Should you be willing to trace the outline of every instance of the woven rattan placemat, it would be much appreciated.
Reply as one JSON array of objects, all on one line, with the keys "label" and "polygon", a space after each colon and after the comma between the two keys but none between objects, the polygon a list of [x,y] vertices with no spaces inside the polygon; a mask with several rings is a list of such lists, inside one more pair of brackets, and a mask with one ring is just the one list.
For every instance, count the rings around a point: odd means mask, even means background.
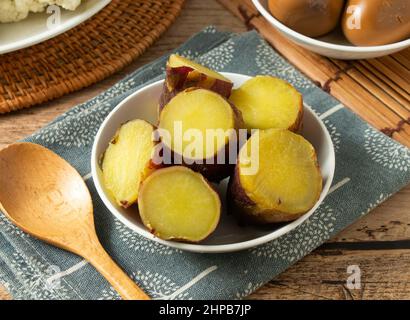
[{"label": "woven rattan placemat", "polygon": [[88,86],[101,80],[121,69],[143,53],[172,23],[181,10],[184,0],[113,0],[110,4],[91,19],[65,33],[43,43],[18,51],[0,56],[0,114],[32,106],[61,96]]}]

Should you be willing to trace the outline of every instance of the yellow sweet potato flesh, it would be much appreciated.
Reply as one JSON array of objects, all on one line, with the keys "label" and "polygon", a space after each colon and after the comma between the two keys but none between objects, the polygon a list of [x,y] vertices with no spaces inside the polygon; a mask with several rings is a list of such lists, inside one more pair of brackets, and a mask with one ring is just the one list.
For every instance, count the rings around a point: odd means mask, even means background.
[{"label": "yellow sweet potato flesh", "polygon": [[138,203],[141,218],[145,226],[155,235],[160,238],[167,240],[174,240],[190,242],[198,242],[204,239],[214,231],[220,219],[221,205],[219,196],[212,188],[206,180],[200,174],[181,166],[176,166],[158,170],[149,176],[143,183],[140,191]]},{"label": "yellow sweet potato flesh", "polygon": [[[239,153],[237,181],[251,204],[246,213],[263,222],[278,222],[294,220],[310,210],[318,201],[322,188],[322,178],[314,148],[310,143],[301,136],[286,130],[276,129],[260,130],[259,134],[254,134],[243,147]],[[244,161],[251,152],[252,144],[258,141],[259,145],[259,157],[252,161],[259,161],[259,168],[255,174],[243,175],[244,170],[251,164]]]},{"label": "yellow sweet potato flesh", "polygon": [[140,185],[142,181],[153,169],[151,166],[151,159],[155,145],[152,138],[154,127],[150,124],[142,120],[135,120],[122,125],[112,140],[103,156],[101,167],[103,174],[104,184],[107,190],[111,193],[117,204],[124,207],[128,207],[137,201]]},{"label": "yellow sweet potato flesh", "polygon": [[232,94],[233,82],[228,79],[219,73],[188,59],[174,54],[169,57],[166,68],[166,77],[165,81],[159,102],[159,113],[168,102],[180,92],[186,89],[195,87],[198,88],[208,89],[221,95],[227,99]]},{"label": "yellow sweet potato flesh", "polygon": [[303,102],[302,95],[288,83],[280,79],[268,76],[258,76],[247,81],[239,88],[233,91],[230,100],[242,113],[246,129],[268,129],[272,128],[285,129],[296,131],[300,129],[303,113]]},{"label": "yellow sweet potato flesh", "polygon": [[[236,128],[236,116],[230,104],[223,98],[219,95],[209,90],[195,88],[193,89],[188,89],[180,93],[169,102],[162,111],[160,117],[159,128],[165,130],[170,133],[171,139],[169,147],[173,150],[172,151],[191,159],[207,159],[215,156],[217,152],[225,147],[228,142],[230,137],[225,133]],[[182,124],[182,136],[188,131],[193,129],[197,131],[203,139],[198,139],[193,136],[183,140],[181,144],[173,139],[178,136],[174,130],[176,122]],[[207,141],[207,130],[215,130],[211,141]],[[164,141],[165,145],[168,142]]]},{"label": "yellow sweet potato flesh", "polygon": [[169,57],[167,66],[171,68],[175,68],[188,67],[201,74],[206,75],[209,80],[212,81],[212,79],[216,79],[221,80],[225,82],[232,83],[231,81],[219,73],[204,66],[179,55],[174,54]]}]

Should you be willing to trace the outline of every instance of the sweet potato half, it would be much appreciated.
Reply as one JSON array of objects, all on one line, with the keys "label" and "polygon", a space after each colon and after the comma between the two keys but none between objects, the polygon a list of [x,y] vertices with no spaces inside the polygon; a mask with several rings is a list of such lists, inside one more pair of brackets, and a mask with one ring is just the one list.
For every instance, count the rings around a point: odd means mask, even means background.
[{"label": "sweet potato half", "polygon": [[152,125],[142,120],[133,120],[121,126],[111,141],[102,158],[101,166],[104,184],[107,190],[111,193],[117,204],[125,208],[129,207],[137,201],[140,185],[143,179],[155,169],[151,160],[154,153],[154,149],[156,144],[153,140],[153,133],[155,129]]},{"label": "sweet potato half", "polygon": [[[286,130],[278,129],[260,130],[254,134],[240,150],[237,167],[228,187],[228,201],[230,210],[238,215],[242,220],[257,223],[277,223],[295,220],[310,210],[318,201],[322,188],[322,178],[315,151],[312,145],[301,136]],[[258,169],[250,174],[249,168],[256,165]],[[259,153],[251,155],[252,146],[256,143],[253,147]]]},{"label": "sweet potato half", "polygon": [[189,242],[198,242],[209,236],[215,229],[219,222],[221,211],[221,202],[219,196],[205,179],[199,174],[185,167],[180,166],[176,166],[158,170],[149,176],[143,183],[139,195],[138,204],[141,218],[145,226],[157,237],[167,240],[173,240]]},{"label": "sweet potato half", "polygon": [[233,91],[230,100],[242,113],[245,125],[248,130],[255,129],[268,129],[272,128],[285,129],[296,132],[301,129],[303,114],[303,102],[302,95],[293,87],[288,83],[280,79],[269,76],[257,76],[247,81],[239,88]]},{"label": "sweet potato half", "polygon": [[172,54],[167,62],[166,71],[166,78],[163,91],[160,100],[160,110],[178,93],[188,88],[195,87],[207,89],[215,92],[228,99],[231,94],[233,86],[231,81],[219,73],[209,69],[195,62],[178,55]]},{"label": "sweet potato half", "polygon": [[170,164],[183,164],[202,174],[211,181],[219,181],[231,174],[235,165],[237,152],[233,155],[233,151],[237,151],[238,131],[243,123],[241,113],[225,99],[218,94],[209,90],[197,88],[190,88],[178,94],[165,106],[160,115],[159,128],[163,133],[168,133],[168,137],[163,136],[161,141],[165,149],[170,151],[172,159]]}]

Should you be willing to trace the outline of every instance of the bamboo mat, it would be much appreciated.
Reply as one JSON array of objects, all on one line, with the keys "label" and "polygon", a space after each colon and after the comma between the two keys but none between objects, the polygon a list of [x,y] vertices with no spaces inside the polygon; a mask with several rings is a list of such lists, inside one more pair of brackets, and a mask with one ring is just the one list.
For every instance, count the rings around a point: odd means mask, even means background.
[{"label": "bamboo mat", "polygon": [[28,107],[54,99],[83,88],[102,80],[123,68],[144,52],[168,28],[178,15],[185,0],[112,0],[110,4],[92,18],[72,29],[54,38],[31,47],[7,54],[0,55],[0,114]]},{"label": "bamboo mat", "polygon": [[258,12],[250,0],[217,0],[245,23],[251,29],[255,29],[279,52],[323,89],[328,92],[361,117],[375,127],[396,140],[410,147],[410,48],[396,54],[376,59],[350,61],[350,62],[327,58],[309,51],[287,40],[266,21]]}]

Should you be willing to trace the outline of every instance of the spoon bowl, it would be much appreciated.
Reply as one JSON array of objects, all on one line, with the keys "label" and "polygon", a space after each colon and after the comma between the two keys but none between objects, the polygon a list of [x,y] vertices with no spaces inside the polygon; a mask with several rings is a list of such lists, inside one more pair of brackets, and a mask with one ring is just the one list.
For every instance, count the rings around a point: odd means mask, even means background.
[{"label": "spoon bowl", "polygon": [[0,202],[6,216],[15,224],[26,232],[42,240],[61,246],[68,250],[77,251],[81,249],[77,240],[80,233],[91,229],[94,223],[92,214],[93,210],[90,194],[83,180],[73,167],[69,166],[63,159],[50,151],[37,145],[36,144],[13,144],[0,152]]},{"label": "spoon bowl", "polygon": [[53,152],[39,145],[28,143],[17,143],[7,147],[0,151],[0,209],[15,225],[33,236],[53,245],[80,255],[91,263],[105,277],[124,299],[148,299],[147,295],[121,270],[109,256],[100,243],[95,231],[92,201],[89,191],[81,176],[70,164]]}]

